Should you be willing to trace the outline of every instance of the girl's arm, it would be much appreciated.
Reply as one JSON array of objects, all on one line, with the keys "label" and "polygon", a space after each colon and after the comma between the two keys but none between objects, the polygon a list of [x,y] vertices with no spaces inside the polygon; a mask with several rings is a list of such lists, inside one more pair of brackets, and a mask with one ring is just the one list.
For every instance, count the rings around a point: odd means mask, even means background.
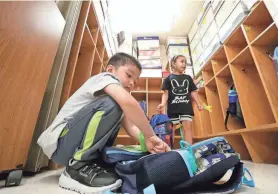
[{"label": "girl's arm", "polygon": [[164,90],[164,91],[162,95],[162,99],[161,104],[158,105],[157,110],[159,113],[162,113],[168,101],[168,90]]},{"label": "girl's arm", "polygon": [[168,101],[168,90],[164,90],[163,94],[162,95],[162,100],[161,105],[162,103],[165,107]]}]

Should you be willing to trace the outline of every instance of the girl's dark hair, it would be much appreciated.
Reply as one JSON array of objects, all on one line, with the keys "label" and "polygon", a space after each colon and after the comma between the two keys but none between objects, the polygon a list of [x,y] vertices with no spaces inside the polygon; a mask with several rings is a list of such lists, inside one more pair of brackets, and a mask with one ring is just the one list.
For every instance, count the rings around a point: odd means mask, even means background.
[{"label": "girl's dark hair", "polygon": [[185,59],[187,58],[183,55],[174,55],[176,56],[172,57],[171,62],[171,68],[173,68],[173,63],[176,62],[177,59],[181,57],[184,57]]},{"label": "girl's dark hair", "polygon": [[130,55],[125,53],[124,53],[121,52],[117,53],[110,58],[108,62],[108,65],[111,65],[116,67],[123,66],[127,64],[132,64],[136,66],[141,72],[142,68],[142,67],[138,60],[134,57]]}]

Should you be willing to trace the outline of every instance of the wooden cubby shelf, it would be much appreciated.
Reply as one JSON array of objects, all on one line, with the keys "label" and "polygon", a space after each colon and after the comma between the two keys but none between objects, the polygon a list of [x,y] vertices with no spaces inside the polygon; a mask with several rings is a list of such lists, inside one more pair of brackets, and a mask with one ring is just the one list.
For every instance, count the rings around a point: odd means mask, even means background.
[{"label": "wooden cubby shelf", "polygon": [[228,66],[228,62],[224,48],[223,46],[222,48],[220,48],[218,52],[213,56],[211,61],[214,73],[214,75],[218,74],[227,64]]},{"label": "wooden cubby shelf", "polygon": [[89,30],[93,38],[94,44],[96,45],[98,37],[99,31],[99,29],[97,19],[95,16],[95,12],[92,4],[90,4],[89,8],[89,12],[87,20],[87,24],[89,28]]},{"label": "wooden cubby shelf", "polygon": [[[278,136],[278,83],[272,59],[269,55],[273,53],[275,48],[278,44],[278,29],[268,11],[263,1],[260,1],[253,9],[242,23],[234,31],[223,44],[208,61],[201,71],[205,84],[204,91],[202,87],[198,91],[201,101],[212,106],[212,112],[203,111],[199,113],[195,105],[194,110],[195,114],[193,126],[194,141],[196,142],[218,136],[223,136],[229,141],[236,151],[240,153],[242,159],[249,160],[260,163],[265,163],[278,164],[278,156],[277,154],[278,144],[277,140]],[[224,125],[224,120],[226,115],[226,111],[229,106],[228,92],[232,84],[237,92],[245,123],[232,116],[229,117],[227,125],[228,131]]]},{"label": "wooden cubby shelf", "polygon": [[158,113],[157,111],[157,107],[161,102],[161,93],[148,93],[148,115],[150,119],[153,115]]},{"label": "wooden cubby shelf", "polygon": [[[104,71],[104,68],[102,64],[102,59],[98,51],[97,42],[103,42],[103,38],[99,31],[99,25],[97,21],[97,17],[95,13],[95,9],[91,1],[84,1],[82,4],[81,10],[74,38],[65,78],[63,88],[60,104],[61,108],[63,105],[70,96],[83,84],[92,76]],[[101,47],[102,56],[103,58],[105,51],[105,47]]]},{"label": "wooden cubby shelf", "polygon": [[108,63],[109,57],[108,58],[108,54],[105,48],[104,53],[104,55],[103,59],[104,67],[106,67]]},{"label": "wooden cubby shelf", "polygon": [[[205,111],[199,111],[195,103],[193,103],[193,105],[195,117],[193,120],[193,130],[194,136],[202,136],[211,135],[212,133],[212,129],[210,117],[209,112]],[[208,104],[207,98],[206,97],[205,92],[203,93],[198,92],[199,97],[200,101],[206,104]]]},{"label": "wooden cubby shelf", "polygon": [[131,94],[138,102],[143,101],[147,101],[147,93],[145,92],[131,92]]},{"label": "wooden cubby shelf", "polygon": [[97,46],[97,48],[101,61],[102,63],[104,58],[104,53],[105,49],[104,45],[101,45]]},{"label": "wooden cubby shelf", "polygon": [[[222,108],[223,118],[227,117],[226,116],[226,111],[228,108],[229,107],[228,92],[231,88],[234,82],[230,71],[230,67],[228,66],[226,67],[217,75],[216,80],[219,94],[221,106]],[[240,129],[245,128],[245,124],[238,119],[233,117],[231,117],[228,119],[227,128],[230,130]]]},{"label": "wooden cubby shelf", "polygon": [[246,36],[247,36],[247,41],[250,43],[254,40],[266,29],[273,23],[273,20],[264,3],[260,1],[256,8],[256,10],[252,11],[249,16],[243,23],[242,27],[244,28]]},{"label": "wooden cubby shelf", "polygon": [[205,94],[205,87],[203,86],[199,88],[198,91],[199,94]]},{"label": "wooden cubby shelf", "polygon": [[216,82],[215,77],[212,77],[207,83],[206,85],[205,83],[205,86],[209,86],[216,87]]},{"label": "wooden cubby shelf", "polygon": [[99,72],[100,74],[101,64],[100,58],[99,56],[96,47],[95,49],[95,53],[93,61],[93,65],[91,75],[93,76],[98,74]]},{"label": "wooden cubby shelf", "polygon": [[140,78],[134,89],[134,91],[140,91],[147,92],[147,79],[145,78]]},{"label": "wooden cubby shelf", "polygon": [[[248,127],[252,127],[260,125],[274,123],[275,121],[271,108],[269,103],[263,86],[252,56],[249,48],[247,48],[235,59],[231,65],[231,71],[233,75],[239,98],[246,126]],[[255,114],[249,114],[251,113],[257,113]]]},{"label": "wooden cubby shelf", "polygon": [[90,71],[92,67],[92,61],[94,57],[94,50],[95,50],[94,46],[93,41],[88,28],[86,24],[82,40],[81,45],[79,52],[76,66],[73,79],[72,81],[71,94],[73,94],[86,80],[90,78],[91,74],[90,75]]},{"label": "wooden cubby shelf", "polygon": [[250,49],[260,76],[263,85],[273,113],[275,119],[277,123],[278,121],[278,79],[277,79],[272,59],[270,58],[269,54],[274,52],[275,47],[278,45],[278,31],[277,27],[273,22],[256,40],[251,43]]},{"label": "wooden cubby shelf", "polygon": [[162,79],[160,78],[149,78],[148,81],[148,91],[151,92],[159,92],[161,91],[162,83]]},{"label": "wooden cubby shelf", "polygon": [[205,64],[205,67],[202,72],[202,76],[204,80],[205,84],[207,84],[214,76],[214,74],[211,61],[210,60],[206,66]]},{"label": "wooden cubby shelf", "polygon": [[215,133],[225,131],[224,120],[223,113],[222,115],[222,110],[220,102],[219,94],[216,86],[206,86],[205,88],[207,100],[207,103],[212,106],[212,112],[209,113],[210,117],[211,124],[212,128],[212,132]]},{"label": "wooden cubby shelf", "polygon": [[230,70],[229,64],[228,64],[222,68],[218,73],[217,75],[216,73],[216,77],[220,77],[227,76],[231,75]]},{"label": "wooden cubby shelf", "polygon": [[233,61],[236,56],[243,50],[248,46],[246,45],[248,45],[244,35],[243,31],[241,27],[238,27],[235,31],[227,40],[224,44],[224,46],[227,56],[227,58],[229,62]]}]

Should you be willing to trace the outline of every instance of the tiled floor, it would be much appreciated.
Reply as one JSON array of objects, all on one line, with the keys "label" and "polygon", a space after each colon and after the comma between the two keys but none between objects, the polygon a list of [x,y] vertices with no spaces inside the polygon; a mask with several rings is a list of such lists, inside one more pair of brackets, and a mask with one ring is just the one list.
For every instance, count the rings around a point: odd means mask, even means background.
[{"label": "tiled floor", "polygon": [[[0,180],[0,194],[75,194],[75,192],[65,190],[58,187],[58,182],[59,176],[63,170],[58,170],[56,171],[48,171],[37,175],[33,177],[24,178],[21,185],[17,187],[7,188],[3,188],[4,182]],[[255,164],[249,162],[245,162],[246,166],[248,167],[251,172],[256,184],[256,188],[242,188],[236,193],[255,194],[278,194],[278,165]]]}]

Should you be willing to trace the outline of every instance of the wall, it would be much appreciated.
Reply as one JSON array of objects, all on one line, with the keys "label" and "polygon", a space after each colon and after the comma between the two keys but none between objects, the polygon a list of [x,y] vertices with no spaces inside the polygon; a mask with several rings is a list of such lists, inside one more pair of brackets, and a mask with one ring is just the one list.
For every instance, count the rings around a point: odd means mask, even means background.
[{"label": "wall", "polygon": [[161,61],[163,69],[165,69],[165,68],[167,64],[167,59],[168,61],[166,51],[166,45],[160,45],[160,52],[161,58],[160,56],[161,60]]}]

